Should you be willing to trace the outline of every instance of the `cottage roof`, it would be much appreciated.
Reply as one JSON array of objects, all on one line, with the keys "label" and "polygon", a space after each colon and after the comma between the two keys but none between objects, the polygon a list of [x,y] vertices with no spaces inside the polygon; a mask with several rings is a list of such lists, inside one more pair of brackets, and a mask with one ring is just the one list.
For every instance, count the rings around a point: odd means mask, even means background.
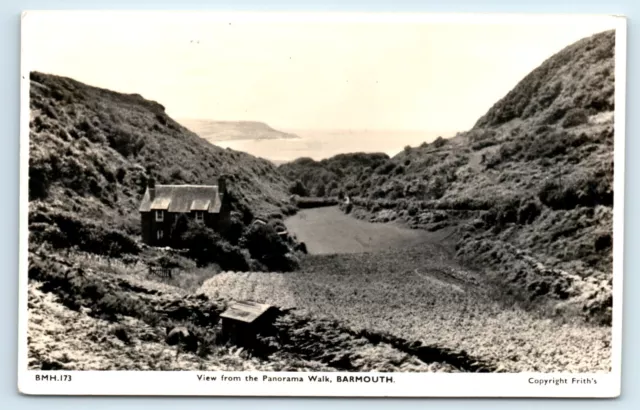
[{"label": "cottage roof", "polygon": [[239,301],[241,302],[236,302],[230,305],[227,310],[220,315],[220,317],[240,321],[247,323],[251,323],[264,314],[271,306],[267,304],[261,304],[249,301]]},{"label": "cottage roof", "polygon": [[165,210],[169,212],[183,213],[187,213],[193,210],[204,211],[211,213],[219,213],[221,206],[221,199],[217,185],[156,185],[155,188],[147,188],[139,208],[139,212],[147,212],[153,210]]}]

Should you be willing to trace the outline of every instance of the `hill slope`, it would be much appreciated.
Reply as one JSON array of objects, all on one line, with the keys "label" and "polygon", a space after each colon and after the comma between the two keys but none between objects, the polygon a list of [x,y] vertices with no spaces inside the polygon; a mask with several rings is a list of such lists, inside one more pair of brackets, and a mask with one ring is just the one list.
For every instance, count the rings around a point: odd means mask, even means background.
[{"label": "hill slope", "polygon": [[75,241],[83,250],[101,252],[111,242],[119,242],[123,252],[136,251],[135,239],[139,237],[139,222],[138,207],[148,181],[153,178],[157,184],[215,184],[219,175],[226,175],[234,218],[241,227],[250,223],[254,216],[270,219],[294,211],[286,193],[287,183],[272,163],[246,154],[214,146],[169,118],[161,105],[135,94],[123,94],[86,85],[71,79],[35,72],[31,74],[30,109],[29,207],[31,241],[50,243],[57,247],[69,246]]},{"label": "hill slope", "polygon": [[292,181],[300,183],[307,195],[318,196],[337,196],[341,188],[352,188],[358,181],[367,177],[375,168],[389,160],[389,156],[383,153],[351,153],[337,155],[330,158],[317,161],[310,158],[299,158],[294,161],[280,165],[278,168],[281,173]]},{"label": "hill slope", "polygon": [[290,139],[300,138],[297,135],[276,130],[264,123],[252,121],[219,121],[192,119],[177,120],[183,125],[197,134],[204,139],[212,143],[223,141],[242,140]]},{"label": "hill slope", "polygon": [[367,178],[358,178],[358,183],[341,186],[352,199],[352,205],[344,208],[356,216],[375,221],[401,220],[417,228],[436,230],[448,225],[461,225],[458,256],[488,272],[489,277],[519,290],[527,300],[549,297],[563,307],[576,305],[589,316],[608,321],[611,305],[613,170],[614,52],[615,34],[610,30],[579,41],[552,56],[526,77],[479,120],[473,128],[450,139],[442,139],[413,148],[409,147],[373,170]]}]

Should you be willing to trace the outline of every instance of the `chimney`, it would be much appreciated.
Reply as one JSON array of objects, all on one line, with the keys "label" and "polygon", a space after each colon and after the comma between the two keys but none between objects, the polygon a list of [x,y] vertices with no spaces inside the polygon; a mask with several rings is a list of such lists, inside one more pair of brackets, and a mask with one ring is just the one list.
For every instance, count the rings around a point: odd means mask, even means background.
[{"label": "chimney", "polygon": [[155,199],[155,180],[153,177],[149,177],[147,181],[147,188],[149,192],[150,198],[152,201]]},{"label": "chimney", "polygon": [[218,179],[218,190],[221,195],[225,195],[226,193],[227,186],[226,185],[226,177],[225,175],[221,175]]}]

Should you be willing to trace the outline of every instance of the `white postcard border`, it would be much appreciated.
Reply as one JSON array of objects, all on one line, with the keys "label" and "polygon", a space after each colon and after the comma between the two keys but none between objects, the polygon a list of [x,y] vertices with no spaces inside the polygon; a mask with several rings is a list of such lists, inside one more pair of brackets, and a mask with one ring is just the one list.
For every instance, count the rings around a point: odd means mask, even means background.
[{"label": "white postcard border", "polygon": [[[594,19],[611,18],[616,31],[615,66],[614,166],[613,273],[612,372],[604,374],[520,373],[409,373],[271,372],[113,371],[36,371],[27,369],[28,224],[29,99],[28,44],[25,40],[25,20],[29,13],[137,13],[132,11],[29,11],[23,13],[21,32],[20,154],[19,229],[19,298],[18,391],[24,394],[40,395],[233,396],[293,396],[300,397],[321,396],[344,397],[567,397],[608,398],[619,397],[621,388],[624,239],[626,68],[627,44],[626,20],[623,16],[609,15],[508,14],[484,13],[455,14],[359,13],[279,13],[191,12],[194,17],[204,14],[222,20],[232,19],[246,21],[301,21],[380,22],[409,23],[428,22],[476,24],[508,23],[537,24],[543,19],[560,20],[568,24],[574,19]],[[261,381],[265,377],[301,377],[305,382],[279,381]],[[327,377],[333,382],[310,382],[308,376]],[[338,377],[361,377],[360,381],[337,382]],[[220,381],[221,375],[239,377],[240,381]],[[380,377],[393,379],[392,383],[370,381]],[[217,381],[204,381],[197,376],[216,377]],[[257,382],[246,381],[247,376],[257,377]],[[55,380],[42,380],[44,376],[56,376]],[[595,380],[595,384],[582,382],[587,379]],[[166,11],[168,16],[181,11]],[[566,383],[556,381],[562,378]]]}]

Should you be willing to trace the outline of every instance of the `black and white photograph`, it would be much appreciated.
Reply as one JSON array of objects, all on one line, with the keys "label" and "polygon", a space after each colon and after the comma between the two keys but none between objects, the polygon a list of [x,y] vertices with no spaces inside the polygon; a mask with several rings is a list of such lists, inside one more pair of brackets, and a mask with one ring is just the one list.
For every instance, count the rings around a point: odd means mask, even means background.
[{"label": "black and white photograph", "polygon": [[[22,17],[20,388],[34,394],[74,394],[349,395],[368,396],[543,395],[606,396],[619,394],[621,357],[622,247],[624,168],[625,19],[621,16],[327,13],[28,11]],[[100,374],[113,374],[112,381],[96,381]]]}]

